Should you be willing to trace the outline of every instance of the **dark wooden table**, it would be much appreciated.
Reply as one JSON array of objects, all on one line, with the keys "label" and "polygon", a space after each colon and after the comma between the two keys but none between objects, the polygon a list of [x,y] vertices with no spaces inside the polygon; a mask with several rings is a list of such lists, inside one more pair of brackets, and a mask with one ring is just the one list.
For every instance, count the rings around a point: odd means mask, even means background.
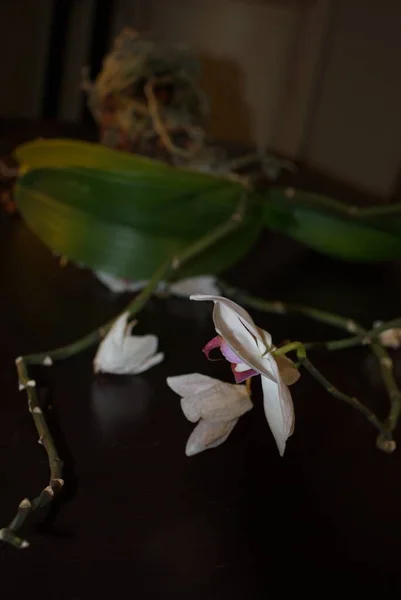
[{"label": "dark wooden table", "polygon": [[[255,394],[255,408],[243,417],[227,442],[222,447],[188,459],[183,452],[192,426],[181,413],[178,397],[165,386],[166,376],[196,371],[229,379],[228,367],[222,362],[207,363],[200,350],[213,333],[210,306],[179,299],[154,299],[141,314],[138,332],[156,332],[166,356],[164,363],[137,377],[94,379],[91,372],[92,351],[35,374],[43,389],[42,402],[65,465],[66,486],[44,523],[32,518],[23,530],[32,546],[21,552],[3,544],[0,548],[1,593],[5,599],[35,597],[71,600],[130,597],[139,599],[263,600],[294,593],[324,598],[331,593],[353,594],[399,592],[401,587],[401,448],[390,457],[375,449],[375,430],[357,413],[330,397],[305,373],[293,389],[297,423],[284,458],[280,458],[264,418],[259,394]],[[1,213],[0,218],[0,526],[7,525],[22,497],[34,497],[47,480],[47,463],[27,409],[25,394],[18,391],[14,363],[15,356],[67,343],[103,322],[123,307],[128,298],[111,294],[86,271],[68,265],[64,270],[21,221]],[[401,278],[398,264],[375,266],[350,265],[319,256],[281,238],[267,234],[241,266],[226,277],[266,298],[302,302],[348,315],[370,326],[372,321],[401,315]],[[388,408],[376,365],[365,348],[315,356],[316,364],[340,387],[366,401],[383,416]],[[285,339],[313,340],[340,337],[342,333],[298,317],[284,317],[253,313],[258,323],[272,332],[277,343]],[[75,135],[66,127],[10,127],[0,140],[1,152],[10,151],[14,144],[35,135]],[[401,376],[399,355],[393,355]]]}]

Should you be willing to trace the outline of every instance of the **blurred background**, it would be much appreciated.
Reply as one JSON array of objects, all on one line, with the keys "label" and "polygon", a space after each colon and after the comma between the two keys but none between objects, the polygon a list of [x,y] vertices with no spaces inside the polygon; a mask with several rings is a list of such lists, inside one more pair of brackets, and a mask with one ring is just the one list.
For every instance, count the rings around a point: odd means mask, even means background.
[{"label": "blurred background", "polygon": [[0,37],[1,74],[0,119],[30,119],[55,120],[78,123],[91,120],[80,85],[82,66],[89,65],[92,78],[99,72],[103,56],[110,48],[113,38],[126,26],[156,34],[163,41],[188,43],[199,53],[203,68],[203,86],[210,96],[212,109],[207,131],[217,138],[256,146],[299,160],[332,176],[385,197],[398,195],[401,148],[401,83],[399,79],[401,51],[401,0],[218,0],[1,0]]}]

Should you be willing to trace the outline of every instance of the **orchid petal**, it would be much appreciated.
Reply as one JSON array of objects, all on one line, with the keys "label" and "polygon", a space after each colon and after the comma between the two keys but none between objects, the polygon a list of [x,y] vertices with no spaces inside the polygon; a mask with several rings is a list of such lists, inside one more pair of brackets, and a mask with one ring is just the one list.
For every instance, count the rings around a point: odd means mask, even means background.
[{"label": "orchid petal", "polygon": [[236,384],[239,384],[254,376],[259,375],[259,373],[253,369],[249,369],[241,371],[237,371],[235,366],[232,363],[232,370],[235,380]]},{"label": "orchid petal", "polygon": [[221,342],[220,347],[221,352],[223,355],[230,363],[239,364],[241,363],[241,359],[232,351],[230,347],[221,337],[222,336],[217,336],[220,337]]},{"label": "orchid petal", "polygon": [[185,452],[187,456],[192,456],[208,449],[214,448],[224,443],[237,423],[238,419],[226,422],[212,422],[201,420],[199,422],[191,434],[187,442]]},{"label": "orchid petal", "polygon": [[155,366],[160,363],[164,360],[164,353],[157,353],[142,361],[144,362],[140,365],[136,366],[134,373],[139,374],[144,372]]},{"label": "orchid petal", "polygon": [[190,396],[204,390],[206,390],[215,384],[217,380],[211,377],[197,373],[182,375],[167,377],[167,384],[174,392],[183,397]]},{"label": "orchid petal", "polygon": [[[167,378],[167,384],[177,393],[182,396],[181,405],[184,414],[189,421],[195,422],[202,418],[213,422],[228,421],[241,416],[253,407],[246,387],[223,382],[197,374]],[[193,386],[193,382],[198,379],[201,382],[199,387]]]},{"label": "orchid petal", "polygon": [[148,282],[144,280],[134,281],[126,280],[105,272],[99,271],[95,271],[94,273],[98,280],[110,290],[115,293],[134,292],[140,291],[146,286]]},{"label": "orchid petal", "polygon": [[226,384],[222,382],[218,382],[207,390],[182,399],[182,406],[184,415],[190,404],[189,413],[194,416],[197,415],[197,419],[202,418],[212,422],[228,421],[241,416],[248,411],[252,409],[253,406],[245,386],[239,386],[232,384]]},{"label": "orchid petal", "polygon": [[[256,339],[260,339],[261,342],[265,343],[266,339],[261,335],[261,331],[255,324],[247,311],[233,301],[221,296],[200,294],[195,294],[190,297],[191,300],[199,301],[210,300],[216,303],[223,305],[232,311],[240,321]],[[265,332],[270,339],[267,345],[271,346],[271,336],[266,332]]]},{"label": "orchid petal", "polygon": [[278,367],[280,375],[285,384],[289,386],[297,382],[300,376],[300,372],[299,371],[291,360],[287,356],[283,355],[278,355],[280,356],[274,357]]},{"label": "orchid petal", "polygon": [[206,344],[202,350],[203,353],[205,354],[207,359],[209,360],[209,356],[211,351],[216,348],[220,348],[223,342],[223,339],[218,335],[213,338]]},{"label": "orchid petal", "polygon": [[270,367],[270,362],[266,356],[271,346],[272,341],[269,333],[257,327],[248,313],[241,307],[232,301],[222,297],[218,296],[195,295],[190,298],[194,300],[212,300],[215,304],[213,314],[213,318],[216,330],[223,338],[232,351],[237,356],[252,369],[257,371],[269,379],[274,379]]},{"label": "orchid petal", "polygon": [[239,373],[248,371],[250,370],[248,365],[244,364],[246,363],[238,362],[240,363],[236,363],[234,367],[234,370]]},{"label": "orchid petal", "polygon": [[216,277],[208,275],[195,277],[183,279],[171,285],[170,289],[171,293],[179,297],[190,298],[188,297],[194,294],[207,294],[212,295],[219,294],[220,291],[216,283]]},{"label": "orchid petal", "polygon": [[96,354],[94,361],[94,368],[95,372],[99,371],[118,374],[134,374],[141,373],[158,363],[164,358],[162,354],[156,354],[158,343],[157,337],[153,335],[137,336],[131,336],[130,332],[135,323],[127,324],[129,313],[125,312],[117,319],[100,345]]},{"label": "orchid petal", "polygon": [[[261,351],[254,337],[236,316],[230,308],[220,303],[216,303],[213,314],[216,331],[221,335],[232,350],[243,362],[269,379],[274,380],[269,361],[268,354],[269,347],[262,339],[262,343],[264,347],[264,352]],[[271,342],[270,334],[259,329],[259,335],[267,334],[266,338],[266,342]],[[266,356],[262,355],[266,352]]]},{"label": "orchid petal", "polygon": [[276,377],[277,382],[272,381],[262,376],[262,385],[264,400],[264,408],[266,417],[270,428],[272,432],[279,450],[280,455],[283,456],[285,449],[286,441],[293,431],[295,422],[294,411],[291,395],[289,389],[280,377],[278,366],[272,356],[271,362],[273,371]]}]

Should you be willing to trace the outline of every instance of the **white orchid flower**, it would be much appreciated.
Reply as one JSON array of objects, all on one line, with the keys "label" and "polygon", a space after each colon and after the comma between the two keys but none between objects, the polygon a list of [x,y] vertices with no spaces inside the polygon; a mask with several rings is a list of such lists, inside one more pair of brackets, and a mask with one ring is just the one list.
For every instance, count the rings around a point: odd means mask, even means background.
[{"label": "white orchid flower", "polygon": [[[171,294],[179,297],[188,298],[193,294],[199,294],[218,295],[220,292],[216,282],[216,277],[209,275],[187,278],[180,280],[170,285],[168,289]],[[143,289],[148,284],[148,280],[140,280],[136,281],[123,279],[113,275],[100,271],[93,272],[98,280],[106,286],[110,290],[115,293],[137,292]],[[167,283],[161,281],[158,287],[158,291],[165,291]]]},{"label": "white orchid flower", "polygon": [[210,448],[214,448],[224,443],[236,424],[239,418],[253,406],[246,387],[242,385],[228,384],[216,379],[197,373],[177,376],[167,378],[167,383],[172,390],[181,396],[181,406],[185,416],[189,421],[198,423],[188,440],[185,451],[188,457]]},{"label": "white orchid flower", "polygon": [[256,375],[261,375],[265,415],[276,442],[280,455],[284,454],[287,439],[293,432],[295,420],[291,395],[287,386],[296,382],[299,377],[299,373],[290,359],[284,356],[273,357],[272,352],[275,348],[272,343],[271,335],[266,331],[257,327],[247,311],[232,301],[223,297],[210,295],[191,295],[191,300],[210,300],[214,302],[213,318],[216,331],[218,335],[208,342],[203,350],[207,357],[213,348],[219,348],[224,357],[231,363],[235,379],[237,383],[245,380]]},{"label": "white orchid flower", "polygon": [[94,371],[118,374],[138,374],[147,370],[161,362],[164,357],[164,353],[157,353],[158,339],[155,335],[133,336],[131,334],[132,329],[136,322],[128,323],[129,313],[125,311],[115,322],[108,333],[99,346],[98,350],[94,359]]}]

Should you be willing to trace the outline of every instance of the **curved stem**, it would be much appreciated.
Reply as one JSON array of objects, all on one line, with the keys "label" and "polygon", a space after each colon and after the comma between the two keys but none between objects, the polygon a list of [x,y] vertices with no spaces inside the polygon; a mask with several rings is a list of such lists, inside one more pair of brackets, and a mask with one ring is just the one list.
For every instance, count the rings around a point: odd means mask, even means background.
[{"label": "curved stem", "polygon": [[396,447],[395,443],[388,428],[379,419],[367,406],[363,404],[356,398],[343,393],[327,380],[325,376],[315,367],[305,355],[299,354],[298,357],[301,363],[308,371],[326,390],[330,394],[353,407],[366,417],[369,422],[376,428],[379,433],[378,443],[378,447],[385,452],[390,453],[394,451]]},{"label": "curved stem", "polygon": [[[14,518],[8,526],[0,530],[0,540],[9,543],[15,547],[21,549],[28,547],[30,543],[16,535],[29,514],[38,508],[48,505],[61,488],[64,482],[62,478],[62,462],[59,456],[44,415],[39,404],[36,392],[36,382],[30,378],[27,369],[28,365],[50,365],[56,360],[61,360],[75,355],[99,342],[108,332],[119,315],[71,344],[48,351],[32,354],[17,358],[16,363],[20,388],[26,390],[28,398],[28,408],[32,415],[39,437],[39,441],[47,451],[50,473],[50,481],[48,486],[44,488],[38,497],[31,501],[26,498],[20,504]],[[160,282],[167,279],[184,264],[196,257],[214,244],[239,228],[242,224],[246,212],[248,199],[245,191],[239,201],[235,211],[229,219],[170,259],[157,270],[147,285],[128,305],[123,312],[129,312],[131,316],[139,312],[145,305]]]},{"label": "curved stem", "polygon": [[401,318],[397,318],[376,326],[369,330],[363,330],[363,332],[358,335],[330,342],[330,347],[327,349],[333,350],[353,347],[362,344],[370,344],[374,339],[378,338],[381,333],[389,329],[397,328],[401,328]]}]

